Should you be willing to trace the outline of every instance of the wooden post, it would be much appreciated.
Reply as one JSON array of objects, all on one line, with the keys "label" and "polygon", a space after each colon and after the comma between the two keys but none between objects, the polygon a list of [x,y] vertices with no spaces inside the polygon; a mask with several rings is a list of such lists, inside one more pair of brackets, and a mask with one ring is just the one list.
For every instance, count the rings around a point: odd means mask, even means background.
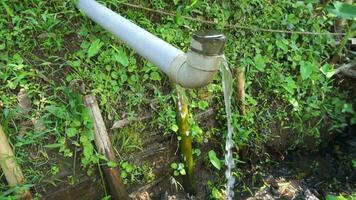
[{"label": "wooden post", "polygon": [[[2,170],[9,185],[12,187],[16,186],[20,184],[24,183],[24,177],[21,170],[20,166],[15,162],[14,158],[14,154],[6,136],[0,124],[0,165]],[[32,195],[31,195],[30,191],[24,191],[21,195],[21,199],[26,200],[32,199]]]},{"label": "wooden post", "polygon": [[237,98],[238,105],[239,109],[241,115],[246,115],[245,100],[245,68],[241,67],[237,69],[236,76]]},{"label": "wooden post", "polygon": [[[86,106],[90,111],[90,115],[93,120],[94,131],[95,137],[94,139],[98,152],[106,157],[110,161],[116,162],[115,155],[113,149],[101,114],[99,108],[98,104],[94,95],[91,94],[84,96],[84,102]],[[106,179],[109,185],[112,197],[117,200],[128,200],[129,197],[124,187],[124,185],[121,179],[118,167],[112,168],[104,165],[103,169]]]}]

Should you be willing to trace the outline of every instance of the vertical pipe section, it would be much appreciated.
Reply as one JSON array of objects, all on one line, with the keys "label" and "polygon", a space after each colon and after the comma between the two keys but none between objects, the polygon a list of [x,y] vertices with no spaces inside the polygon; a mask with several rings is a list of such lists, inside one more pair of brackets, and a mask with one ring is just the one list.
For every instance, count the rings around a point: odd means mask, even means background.
[{"label": "vertical pipe section", "polygon": [[94,0],[79,0],[77,7],[84,12],[87,16],[107,30],[113,34],[118,37],[130,47],[132,48],[139,54],[154,64],[159,68],[165,73],[168,74],[170,65],[175,58],[179,55],[184,53],[180,50],[174,47],[168,43],[150,33],[138,26],[116,13],[104,6]]},{"label": "vertical pipe section", "polygon": [[192,138],[189,131],[189,115],[187,99],[184,89],[179,86],[176,87],[177,91],[177,123],[179,128],[178,132],[178,136],[180,137],[179,143],[179,147],[182,158],[185,166],[186,174],[183,178],[183,185],[186,192],[192,195],[196,195],[196,184],[194,174],[194,162],[192,152]]}]

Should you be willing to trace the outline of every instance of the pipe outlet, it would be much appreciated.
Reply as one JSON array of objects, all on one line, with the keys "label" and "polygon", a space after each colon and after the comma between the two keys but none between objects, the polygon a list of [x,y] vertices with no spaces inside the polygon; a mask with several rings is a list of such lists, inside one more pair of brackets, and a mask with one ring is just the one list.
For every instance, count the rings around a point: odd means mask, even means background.
[{"label": "pipe outlet", "polygon": [[225,41],[225,36],[219,33],[209,31],[211,32],[202,32],[194,35],[191,42],[188,52],[186,54],[182,54],[176,57],[171,64],[170,68],[171,70],[169,74],[168,74],[171,79],[183,87],[188,88],[197,88],[202,87],[208,84],[213,80],[214,76],[219,70],[219,68],[223,59],[223,52]]}]

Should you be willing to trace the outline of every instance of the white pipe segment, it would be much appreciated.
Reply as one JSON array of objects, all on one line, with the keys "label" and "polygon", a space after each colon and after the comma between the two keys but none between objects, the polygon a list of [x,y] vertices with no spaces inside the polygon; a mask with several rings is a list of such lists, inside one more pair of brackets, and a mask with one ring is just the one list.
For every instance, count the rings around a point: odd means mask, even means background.
[{"label": "white pipe segment", "polygon": [[174,47],[168,43],[157,37],[133,23],[99,3],[94,0],[79,0],[77,7],[84,12],[87,16],[107,30],[119,38],[125,43],[139,54],[151,62],[159,68],[165,73],[168,73],[168,69],[173,60],[179,55],[185,53],[180,50]]},{"label": "white pipe segment", "polygon": [[218,70],[222,60],[222,52],[224,44],[225,36],[221,35],[216,36],[216,39],[210,36],[197,36],[196,41],[193,37],[189,52],[185,53],[159,38],[138,26],[94,0],[79,0],[77,6],[81,10],[91,19],[119,38],[130,47],[134,49],[139,54],[154,64],[174,81],[180,85],[187,88],[198,88],[209,84]]}]

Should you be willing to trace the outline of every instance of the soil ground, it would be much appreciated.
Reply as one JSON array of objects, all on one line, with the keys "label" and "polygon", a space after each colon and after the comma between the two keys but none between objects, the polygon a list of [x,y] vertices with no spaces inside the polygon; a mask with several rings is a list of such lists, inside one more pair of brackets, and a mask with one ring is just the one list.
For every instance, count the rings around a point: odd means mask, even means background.
[{"label": "soil ground", "polygon": [[[322,199],[328,194],[350,194],[356,189],[356,170],[351,163],[352,158],[356,158],[356,127],[349,127],[345,133],[340,135],[319,151],[315,152],[308,152],[301,150],[288,152],[285,156],[272,156],[271,161],[260,169],[264,175],[254,177],[258,180],[252,181],[254,174],[246,175],[243,181],[250,189],[252,193],[246,192],[236,193],[235,199]],[[144,163],[150,163],[154,170],[155,180],[146,185],[137,184],[129,187],[128,191],[134,199],[189,199],[181,189],[172,184],[171,177],[171,172],[168,164],[178,159],[176,144],[171,136],[164,137],[157,135],[153,135],[151,139],[147,140],[143,150],[135,154],[130,160],[137,165]],[[56,180],[64,180],[58,184],[51,184],[47,181],[34,187],[35,191],[43,195],[43,199],[99,199],[104,196],[104,192],[100,177],[100,173],[96,172],[91,176],[86,175],[81,169],[78,163],[74,171],[72,169],[72,162],[61,157],[63,165],[61,167],[66,170],[57,175]],[[195,199],[209,199],[209,191],[206,183],[214,176],[211,167],[207,167],[205,160],[198,160],[195,169],[198,187],[198,193]],[[207,148],[201,147],[203,155],[202,159],[207,152]],[[75,173],[73,181],[68,180],[68,175],[72,175]],[[235,187],[240,187],[242,183],[238,181]],[[249,165],[242,167],[247,169],[254,167]],[[210,146],[215,144],[205,144],[205,146]],[[74,183],[69,186],[70,182]]]}]

